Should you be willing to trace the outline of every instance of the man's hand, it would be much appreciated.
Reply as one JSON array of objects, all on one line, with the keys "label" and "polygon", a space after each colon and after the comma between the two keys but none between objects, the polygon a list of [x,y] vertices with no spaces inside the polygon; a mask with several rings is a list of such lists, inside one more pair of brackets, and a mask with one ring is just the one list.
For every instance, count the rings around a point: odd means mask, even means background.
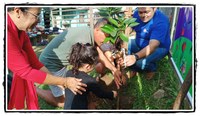
[{"label": "man's hand", "polygon": [[121,71],[120,71],[116,69],[117,70],[112,71],[114,78],[115,83],[117,87],[118,90],[122,84],[121,75],[122,77]]},{"label": "man's hand", "polygon": [[97,49],[97,50],[99,54],[100,61],[102,61],[105,66],[106,67],[111,70],[114,77],[114,80],[118,89],[120,88],[120,85],[122,85],[121,82],[121,71],[117,70],[115,66],[111,63],[105,55],[98,46]]},{"label": "man's hand", "polygon": [[134,55],[128,55],[128,57],[127,55],[125,60],[124,62],[123,58],[120,58],[118,62],[119,62],[119,63],[122,67],[126,66],[128,66],[126,67],[131,66],[136,63],[136,59]]},{"label": "man's hand", "polygon": [[85,87],[87,87],[87,85],[83,83],[81,83],[81,80],[83,79],[78,79],[71,77],[66,77],[68,78],[64,78],[66,79],[65,82],[64,87],[67,88],[69,88],[76,96],[77,93],[82,94],[82,91],[86,91]]}]

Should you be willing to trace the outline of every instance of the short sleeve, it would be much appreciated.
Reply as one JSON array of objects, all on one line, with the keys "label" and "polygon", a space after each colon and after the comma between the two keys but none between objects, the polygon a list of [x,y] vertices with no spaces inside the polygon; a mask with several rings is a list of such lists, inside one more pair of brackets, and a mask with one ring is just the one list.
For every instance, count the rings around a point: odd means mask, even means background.
[{"label": "short sleeve", "polygon": [[103,43],[100,47],[103,52],[109,51],[113,51],[114,50],[114,46],[112,44],[108,43]]},{"label": "short sleeve", "polygon": [[169,30],[168,31],[169,26],[168,28],[168,23],[166,22],[159,21],[161,22],[156,23],[152,29],[151,32],[150,40],[153,39],[155,39],[162,43],[164,42],[167,34]]}]

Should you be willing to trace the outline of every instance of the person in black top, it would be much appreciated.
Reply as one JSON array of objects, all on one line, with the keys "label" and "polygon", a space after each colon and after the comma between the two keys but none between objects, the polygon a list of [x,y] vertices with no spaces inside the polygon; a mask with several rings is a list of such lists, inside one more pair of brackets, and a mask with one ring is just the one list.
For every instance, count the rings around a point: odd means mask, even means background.
[{"label": "person in black top", "polygon": [[69,63],[73,66],[71,70],[69,70],[66,74],[66,76],[72,76],[79,79],[82,79],[82,82],[86,84],[87,85],[86,92],[85,91],[82,95],[78,94],[76,96],[73,92],[68,89],[65,89],[65,98],[64,109],[88,109],[88,101],[87,97],[89,93],[90,92],[94,93],[97,96],[101,98],[107,98],[112,100],[112,99],[116,98],[117,94],[117,92],[115,91],[110,91],[108,92],[103,90],[96,80],[96,79],[88,75],[87,73],[92,71],[93,70],[95,65],[98,61],[98,53],[95,47],[87,43],[85,44],[77,43],[72,46],[72,50],[70,55],[69,58]]}]

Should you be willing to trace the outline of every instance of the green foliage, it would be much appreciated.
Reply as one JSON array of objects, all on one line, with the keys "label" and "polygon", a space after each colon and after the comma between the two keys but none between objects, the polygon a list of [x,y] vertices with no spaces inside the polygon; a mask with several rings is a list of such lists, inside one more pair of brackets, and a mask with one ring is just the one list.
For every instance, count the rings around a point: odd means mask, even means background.
[{"label": "green foliage", "polygon": [[101,26],[102,31],[110,35],[110,36],[106,38],[104,42],[110,41],[113,45],[118,38],[123,40],[124,42],[128,42],[128,38],[125,34],[125,31],[127,27],[133,27],[138,25],[140,23],[135,22],[136,19],[134,18],[127,18],[129,19],[122,18],[114,19],[110,17],[108,17],[108,22],[109,20],[110,24],[107,24],[102,27]]},{"label": "green foliage", "polygon": [[110,35],[109,37],[105,38],[104,42],[108,42],[109,41],[113,44],[115,44],[116,40],[119,39],[120,39],[125,42],[128,42],[128,38],[125,34],[125,29],[128,27],[133,27],[138,25],[140,23],[134,22],[137,20],[134,18],[127,18],[127,19],[122,16],[120,16],[121,11],[121,7],[110,7],[106,8],[97,9],[99,10],[99,14],[103,17],[106,17],[108,20],[110,24],[107,24],[102,27],[101,26],[102,31]]},{"label": "green foliage", "polygon": [[121,16],[119,15],[121,11],[122,7],[105,7],[107,8],[104,7],[102,8],[97,9],[99,10],[99,15],[103,17],[114,17],[112,18],[119,16],[117,17]]}]

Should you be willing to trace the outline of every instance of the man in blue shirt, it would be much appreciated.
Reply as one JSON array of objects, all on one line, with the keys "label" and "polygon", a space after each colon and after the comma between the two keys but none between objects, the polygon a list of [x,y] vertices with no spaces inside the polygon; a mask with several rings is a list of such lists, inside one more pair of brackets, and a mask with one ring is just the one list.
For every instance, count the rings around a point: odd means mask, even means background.
[{"label": "man in blue shirt", "polygon": [[169,19],[160,11],[155,7],[140,7],[134,12],[133,17],[138,19],[135,21],[139,23],[139,25],[132,28],[136,31],[136,38],[134,39],[130,39],[129,44],[128,52],[129,54],[126,58],[126,66],[131,66],[132,71],[133,69],[133,74],[137,74],[134,72],[141,71],[146,71],[147,73],[147,79],[151,79],[154,75],[156,70],[156,62],[158,61],[167,55],[169,51],[171,42],[170,39],[170,34],[169,30],[170,26]]}]

